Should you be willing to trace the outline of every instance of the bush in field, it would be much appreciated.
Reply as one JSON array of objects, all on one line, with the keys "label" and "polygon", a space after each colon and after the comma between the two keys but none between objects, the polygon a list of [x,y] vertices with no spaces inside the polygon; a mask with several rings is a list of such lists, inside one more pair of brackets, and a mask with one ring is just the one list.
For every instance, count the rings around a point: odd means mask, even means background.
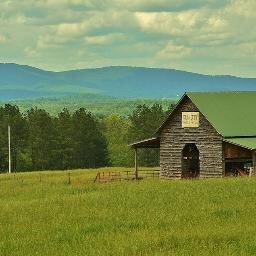
[{"label": "bush in field", "polygon": [[109,156],[110,166],[132,166],[134,159],[132,150],[128,147],[129,141],[129,133],[131,126],[131,121],[126,117],[115,114],[110,115],[110,116],[103,118],[102,122],[103,130],[107,140],[107,147]]}]

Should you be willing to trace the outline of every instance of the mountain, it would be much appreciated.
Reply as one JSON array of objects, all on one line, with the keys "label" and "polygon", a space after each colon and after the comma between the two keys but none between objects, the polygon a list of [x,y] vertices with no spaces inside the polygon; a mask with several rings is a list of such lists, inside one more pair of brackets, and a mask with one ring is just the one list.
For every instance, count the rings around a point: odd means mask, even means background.
[{"label": "mountain", "polygon": [[27,99],[31,99],[41,97],[61,97],[75,95],[88,94],[93,95],[97,94],[119,98],[175,98],[187,91],[249,90],[256,90],[256,78],[243,78],[225,75],[221,76],[215,76],[205,75],[171,69],[132,67],[107,67],[91,69],[72,70],[61,72],[51,72],[28,66],[13,64],[0,64],[0,100],[4,101],[8,100]]}]

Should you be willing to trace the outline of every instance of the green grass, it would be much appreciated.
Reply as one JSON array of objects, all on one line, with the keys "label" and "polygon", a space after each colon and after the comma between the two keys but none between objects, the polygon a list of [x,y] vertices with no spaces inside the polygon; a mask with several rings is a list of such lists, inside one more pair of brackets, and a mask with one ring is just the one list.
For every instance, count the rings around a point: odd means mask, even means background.
[{"label": "green grass", "polygon": [[[0,255],[167,255],[256,255],[256,207],[255,203],[256,187],[256,178],[231,178],[193,181],[149,180],[137,182],[126,182],[107,184],[96,184],[92,182],[97,170],[79,170],[71,172],[71,185],[68,184],[68,172],[48,172],[22,173],[14,175],[0,174],[0,193],[1,197],[0,216]],[[114,169],[103,169],[106,171]]]}]

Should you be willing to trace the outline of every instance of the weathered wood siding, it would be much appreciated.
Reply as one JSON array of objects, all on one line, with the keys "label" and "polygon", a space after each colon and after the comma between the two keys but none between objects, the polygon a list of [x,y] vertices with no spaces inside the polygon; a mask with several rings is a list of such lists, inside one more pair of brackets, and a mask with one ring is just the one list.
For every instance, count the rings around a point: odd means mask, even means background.
[{"label": "weathered wood siding", "polygon": [[224,154],[225,159],[250,159],[252,158],[252,154],[251,150],[240,147],[229,143],[223,142],[223,146]]},{"label": "weathered wood siding", "polygon": [[182,170],[182,150],[187,143],[195,143],[199,151],[200,169],[199,178],[217,177],[221,177],[223,173],[223,160],[222,137],[216,131],[204,116],[200,112],[199,117],[199,127],[195,128],[182,128],[182,112],[199,111],[195,105],[191,101],[188,97],[185,97],[169,118],[162,129],[160,136],[160,159],[161,175],[171,178],[181,178]]}]

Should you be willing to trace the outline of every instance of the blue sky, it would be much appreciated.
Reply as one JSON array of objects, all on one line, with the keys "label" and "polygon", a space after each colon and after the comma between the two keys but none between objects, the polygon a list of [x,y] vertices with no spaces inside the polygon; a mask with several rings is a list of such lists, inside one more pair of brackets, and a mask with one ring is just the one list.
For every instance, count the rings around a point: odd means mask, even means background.
[{"label": "blue sky", "polygon": [[248,77],[256,77],[256,0],[120,0],[39,0],[0,0],[0,62],[12,62],[30,65],[50,70],[60,70],[119,65],[172,68],[207,74],[229,74]]}]

